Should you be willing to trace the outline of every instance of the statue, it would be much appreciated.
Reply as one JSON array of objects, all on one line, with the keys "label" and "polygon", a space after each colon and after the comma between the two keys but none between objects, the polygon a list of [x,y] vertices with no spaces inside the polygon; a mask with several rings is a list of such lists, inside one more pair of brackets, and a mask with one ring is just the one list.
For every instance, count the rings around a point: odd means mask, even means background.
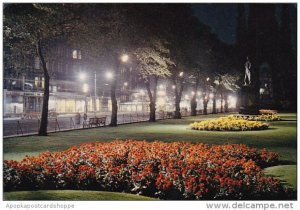
[{"label": "statue", "polygon": [[247,59],[247,60],[245,64],[245,72],[244,83],[245,87],[246,85],[250,85],[251,83],[251,74],[250,70],[251,66],[251,63],[248,56]]}]

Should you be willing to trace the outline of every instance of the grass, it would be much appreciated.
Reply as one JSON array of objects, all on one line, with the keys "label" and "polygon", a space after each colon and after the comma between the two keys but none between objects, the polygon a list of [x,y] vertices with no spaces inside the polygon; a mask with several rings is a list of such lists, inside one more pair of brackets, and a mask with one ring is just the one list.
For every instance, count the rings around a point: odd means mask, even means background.
[{"label": "grass", "polygon": [[91,201],[95,200],[99,201],[100,200],[145,200],[143,201],[150,200],[157,200],[157,199],[136,195],[124,193],[107,192],[99,191],[93,191],[73,190],[43,190],[39,191],[27,191],[5,192],[4,195],[4,200],[69,200],[67,201],[74,200],[87,200]]},{"label": "grass", "polygon": [[290,187],[296,189],[297,187],[297,166],[295,165],[279,165],[281,166],[276,166],[267,168],[263,171],[266,175],[275,176],[279,179],[284,183]]},{"label": "grass", "polygon": [[279,116],[284,120],[271,122],[269,130],[255,131],[225,132],[221,131],[199,131],[190,129],[188,125],[192,122],[224,116],[220,114],[216,115],[212,115],[191,117],[186,117],[180,120],[171,119],[159,121],[155,123],[151,123],[147,122],[141,123],[123,125],[116,127],[97,128],[56,133],[52,133],[45,137],[34,136],[9,138],[4,139],[3,146],[4,159],[9,159],[20,160],[26,155],[36,155],[41,152],[46,150],[53,151],[59,151],[64,150],[74,145],[79,145],[84,142],[103,141],[108,141],[116,139],[131,139],[152,141],[156,140],[167,141],[181,141],[200,142],[210,144],[225,144],[230,143],[245,144],[251,147],[260,148],[266,148],[271,151],[279,153],[281,162],[281,166],[273,167],[265,170],[268,174],[280,178],[289,186],[295,187],[297,182],[296,177],[297,151],[297,114],[286,113]]},{"label": "grass", "polygon": [[154,141],[154,140],[169,141],[182,141],[201,142],[211,144],[216,144],[237,143],[246,144],[252,147],[263,148],[278,152],[283,160],[290,161],[296,163],[297,159],[296,155],[297,137],[296,127],[297,123],[295,114],[285,114],[280,116],[286,121],[272,122],[269,130],[260,131],[223,132],[223,131],[216,132],[191,130],[188,125],[193,122],[206,119],[219,117],[224,115],[214,115],[191,117],[187,117],[180,120],[173,119],[160,121],[153,123],[142,123],[122,125],[117,127],[113,127],[97,128],[57,133],[52,133],[45,137],[34,136],[24,137],[20,137],[4,139],[3,147],[4,159],[11,159],[20,160],[26,155],[35,155],[45,150],[54,151],[59,151],[64,150],[74,145],[79,145],[84,142],[101,141],[108,141],[116,139],[132,139]]}]

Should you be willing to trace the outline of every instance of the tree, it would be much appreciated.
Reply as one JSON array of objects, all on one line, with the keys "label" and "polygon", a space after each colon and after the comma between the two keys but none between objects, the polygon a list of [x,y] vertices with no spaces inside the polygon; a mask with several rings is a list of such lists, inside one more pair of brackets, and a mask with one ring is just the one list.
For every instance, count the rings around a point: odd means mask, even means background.
[{"label": "tree", "polygon": [[[296,99],[297,97],[297,82],[296,57],[293,51],[292,38],[291,24],[290,17],[290,12],[291,8],[290,8],[289,4],[282,4],[281,11],[280,20],[281,18],[281,23],[279,29],[279,45],[278,56],[280,61],[278,64],[279,67],[278,70],[281,71],[281,81],[282,85],[281,96],[284,100],[289,101],[295,110]],[[287,107],[290,108],[292,107]]]},{"label": "tree", "polygon": [[10,4],[4,8],[4,37],[5,42],[10,42],[11,50],[18,51],[33,52],[40,60],[44,78],[44,89],[41,121],[38,135],[43,136],[47,136],[48,113],[49,91],[49,85],[50,75],[46,64],[47,60],[47,52],[49,48],[48,44],[53,40],[58,38],[65,34],[70,28],[69,20],[74,18],[64,5],[60,4]]},{"label": "tree", "polygon": [[224,106],[224,111],[226,114],[229,110],[228,109],[228,97],[229,93],[231,93],[238,92],[236,91],[240,88],[238,84],[239,79],[239,75],[238,74],[228,73],[222,73],[224,74],[219,74],[216,78],[215,83],[216,93],[220,95],[221,101],[221,112],[223,112],[223,102],[225,103]]},{"label": "tree", "polygon": [[149,107],[150,107],[150,111],[149,122],[155,122],[156,120],[155,114],[156,106],[157,84],[159,77],[165,78],[170,75],[169,67],[174,64],[167,55],[169,55],[169,51],[164,45],[162,41],[154,41],[152,46],[145,47],[141,47],[136,49],[135,53],[138,63],[137,67],[142,78],[144,82],[149,98],[150,102]]},{"label": "tree", "polygon": [[187,83],[188,77],[189,79],[189,74],[194,64],[190,62],[191,59],[189,51],[193,40],[195,38],[194,27],[196,27],[198,23],[193,15],[190,5],[173,4],[165,7],[165,19],[168,23],[164,24],[165,32],[165,36],[169,43],[170,57],[175,64],[171,70],[172,76],[171,74],[170,78],[174,86],[175,102],[175,110],[174,119],[181,119],[180,104],[181,100],[183,91]]},{"label": "tree", "polygon": [[110,81],[110,93],[112,108],[112,110],[110,126],[117,126],[117,118],[118,108],[116,96],[116,90],[118,85],[118,81],[123,63],[122,55],[125,53],[131,52],[135,42],[135,24],[131,24],[130,17],[131,5],[113,4],[80,4],[78,10],[81,14],[81,19],[76,28],[76,32],[71,35],[70,43],[77,46],[85,52],[97,65],[101,65],[104,63],[109,66],[112,74]]}]

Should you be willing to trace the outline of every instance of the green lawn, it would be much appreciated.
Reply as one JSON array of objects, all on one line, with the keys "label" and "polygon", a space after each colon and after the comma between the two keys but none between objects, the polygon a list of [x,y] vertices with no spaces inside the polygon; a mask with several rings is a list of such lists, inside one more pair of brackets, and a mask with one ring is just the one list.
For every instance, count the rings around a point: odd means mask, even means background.
[{"label": "green lawn", "polygon": [[192,117],[186,117],[180,120],[171,119],[167,120],[162,120],[155,123],[151,123],[147,122],[141,123],[123,125],[116,127],[106,127],[56,133],[52,133],[45,137],[34,136],[26,137],[20,137],[4,139],[3,147],[4,159],[11,159],[20,160],[26,155],[35,155],[42,151],[48,150],[53,151],[59,151],[64,150],[71,146],[80,144],[85,142],[102,141],[108,141],[116,139],[132,139],[154,141],[154,140],[169,141],[182,141],[201,142],[211,144],[222,144],[231,143],[246,144],[249,146],[259,148],[266,148],[271,151],[278,152],[283,165],[295,165],[288,168],[290,174],[284,173],[285,168],[274,168],[268,170],[268,174],[278,177],[291,186],[296,186],[296,175],[291,174],[296,174],[297,152],[297,114],[279,114],[283,121],[271,122],[269,130],[259,131],[223,132],[203,131],[191,130],[188,125],[193,122],[210,118],[217,118],[225,115],[212,115]]},{"label": "green lawn", "polygon": [[27,191],[9,192],[5,192],[4,195],[4,200],[70,200],[87,200],[91,201],[95,200],[99,201],[100,200],[156,200],[158,199],[148,197],[130,194],[124,193],[107,192],[97,191],[70,190],[53,190],[45,191],[47,190],[42,190],[40,191]]},{"label": "green lawn", "polygon": [[290,187],[294,188],[295,190],[297,187],[297,179],[296,181],[297,173],[297,166],[295,165],[279,165],[281,166],[276,166],[267,168],[264,170],[265,174],[273,176],[277,176],[275,177],[281,180]]},{"label": "green lawn", "polygon": [[269,130],[261,131],[222,132],[203,131],[191,130],[187,124],[208,118],[216,118],[224,115],[214,115],[191,117],[187,117],[180,120],[171,119],[159,121],[155,123],[140,123],[123,125],[116,127],[105,127],[57,133],[52,133],[45,137],[34,136],[26,137],[20,137],[4,139],[3,149],[4,153],[4,159],[14,159],[19,160],[26,155],[34,155],[46,150],[55,151],[60,151],[68,148],[74,145],[78,145],[85,142],[100,141],[108,141],[116,139],[132,139],[154,141],[154,140],[169,141],[182,141],[201,142],[211,144],[242,143],[253,147],[262,148],[266,148],[273,151],[279,152],[283,160],[289,161],[296,163],[297,159],[296,154],[297,138],[296,127],[297,123],[295,114],[280,114],[284,121],[272,122]]}]

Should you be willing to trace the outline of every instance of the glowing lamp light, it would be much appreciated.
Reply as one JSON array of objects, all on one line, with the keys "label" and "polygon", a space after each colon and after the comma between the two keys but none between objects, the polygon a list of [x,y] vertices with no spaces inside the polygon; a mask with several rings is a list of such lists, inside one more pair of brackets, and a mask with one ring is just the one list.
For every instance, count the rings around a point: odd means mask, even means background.
[{"label": "glowing lamp light", "polygon": [[126,62],[129,60],[129,56],[127,54],[123,54],[121,57],[121,61],[125,63]]},{"label": "glowing lamp light", "polygon": [[110,72],[106,72],[106,78],[108,79],[112,79],[113,77],[113,73],[109,71]]},{"label": "glowing lamp light", "polygon": [[180,72],[179,75],[181,78],[183,76],[184,72]]},{"label": "glowing lamp light", "polygon": [[79,79],[83,81],[84,80],[86,79],[86,74],[82,72],[79,74]]},{"label": "glowing lamp light", "polygon": [[124,86],[128,86],[128,82],[124,82]]},{"label": "glowing lamp light", "polygon": [[207,76],[206,81],[209,81],[211,79],[208,77]]},{"label": "glowing lamp light", "polygon": [[261,95],[264,94],[265,90],[264,88],[260,88],[259,91],[259,92]]},{"label": "glowing lamp light", "polygon": [[172,89],[175,89],[177,87],[174,85],[172,85]]},{"label": "glowing lamp light", "polygon": [[228,96],[228,101],[230,109],[231,108],[235,108],[236,107],[237,99],[236,97],[232,96]]},{"label": "glowing lamp light", "polygon": [[214,94],[210,93],[209,96],[211,99],[214,98]]}]

